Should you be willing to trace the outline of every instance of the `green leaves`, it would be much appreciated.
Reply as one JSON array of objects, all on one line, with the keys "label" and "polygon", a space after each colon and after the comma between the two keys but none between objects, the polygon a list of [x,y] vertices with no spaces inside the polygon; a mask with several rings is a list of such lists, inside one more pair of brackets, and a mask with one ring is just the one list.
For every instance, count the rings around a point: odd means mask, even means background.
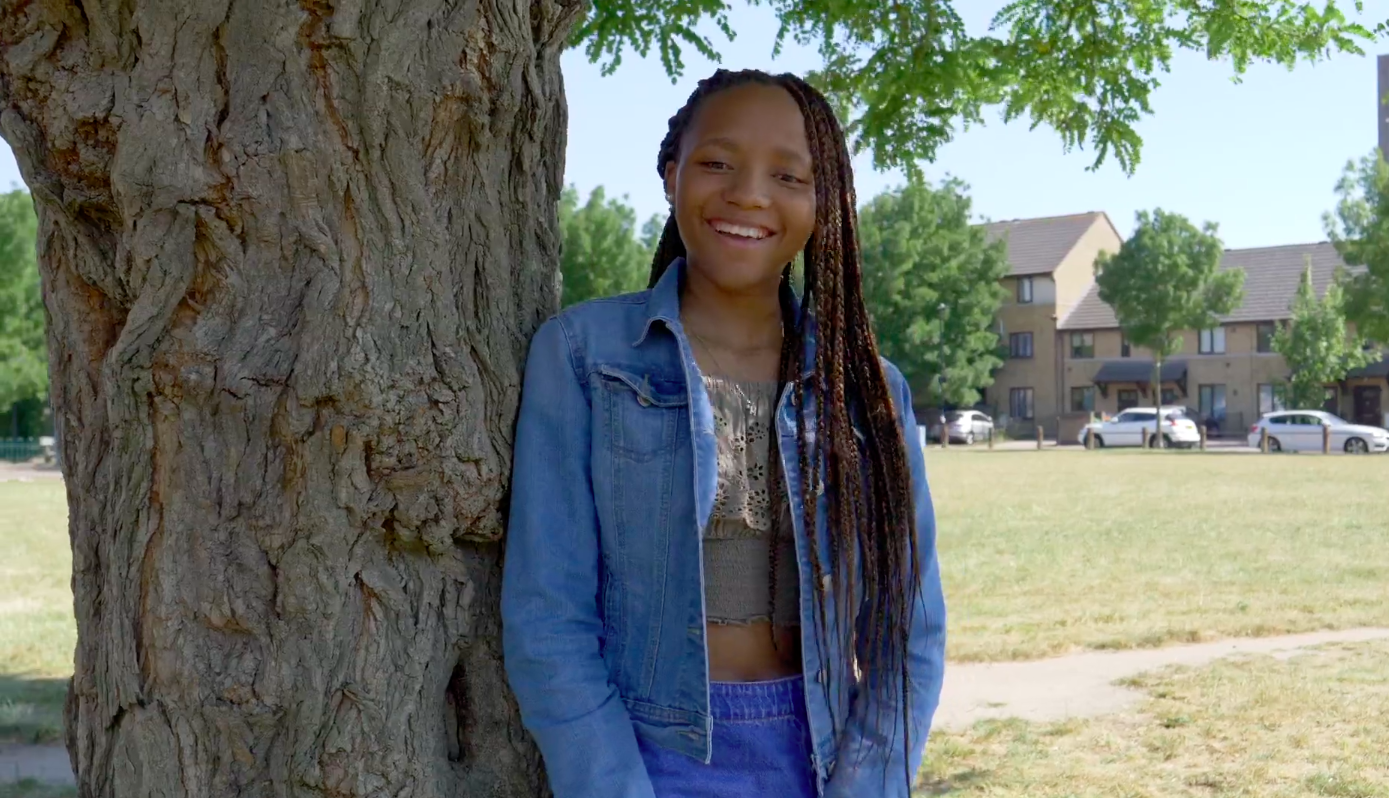
[{"label": "green leaves", "polygon": [[1334,214],[1328,213],[1324,218],[1329,237],[1348,266],[1364,269],[1346,279],[1346,299],[1345,314],[1348,320],[1356,325],[1358,333],[1380,344],[1389,344],[1389,167],[1377,151],[1357,162],[1348,163],[1336,189],[1338,200]]},{"label": "green leaves", "polygon": [[1217,326],[1220,317],[1233,311],[1242,298],[1244,272],[1219,269],[1223,248],[1213,223],[1206,222],[1200,229],[1180,215],[1159,211],[1137,213],[1135,231],[1117,253],[1102,255],[1097,262],[1097,282],[1102,300],[1112,306],[1129,342],[1153,350],[1159,363],[1175,354],[1181,342],[1176,333],[1184,329],[1205,329]]},{"label": "green leaves", "polygon": [[48,388],[45,319],[35,252],[37,223],[29,193],[17,190],[0,195],[0,411],[8,410],[14,402],[46,396]]},{"label": "green leaves", "polygon": [[[882,353],[901,369],[920,400],[967,406],[978,401],[980,388],[991,383],[994,370],[1002,363],[992,320],[1006,293],[998,283],[1008,270],[1005,242],[987,242],[983,227],[971,224],[970,207],[964,184],[951,179],[937,188],[920,182],[875,197],[859,212],[865,298]],[[942,396],[939,377],[946,376]]]},{"label": "green leaves", "polygon": [[[636,237],[636,215],[631,208],[619,200],[607,200],[602,186],[594,189],[586,203],[580,207],[577,190],[571,186],[562,193],[559,209],[559,218],[562,235],[561,273],[562,277],[562,304],[566,306],[589,299],[640,290],[646,286],[654,247],[650,248]],[[647,222],[643,238],[652,236],[654,220]],[[654,240],[659,240],[660,227],[654,229]]]},{"label": "green leaves", "polygon": [[[1319,7],[1302,0],[1015,0],[999,12],[984,35],[971,35],[950,0],[752,0],[773,8],[782,24],[772,50],[777,52],[787,39],[817,46],[824,65],[808,78],[825,92],[843,117],[855,151],[870,150],[878,168],[903,167],[912,177],[960,127],[983,122],[982,109],[999,105],[1006,120],[1025,118],[1058,131],[1066,149],[1091,147],[1096,153],[1093,169],[1112,157],[1130,174],[1139,162],[1142,142],[1135,126],[1151,112],[1150,98],[1177,51],[1188,50],[1230,61],[1236,79],[1255,61],[1292,65],[1316,61],[1336,52],[1361,53],[1374,34],[1362,24],[1348,20],[1341,4],[1328,0]],[[731,39],[727,3],[722,0],[596,0],[573,40],[608,73],[617,67],[627,46],[645,57],[654,47],[671,77],[683,74],[682,46],[690,46],[717,62],[714,44],[694,29],[707,16]]]},{"label": "green leaves", "polygon": [[1322,298],[1316,296],[1310,264],[1301,279],[1299,287],[1290,308],[1292,313],[1291,323],[1279,329],[1272,340],[1273,349],[1284,357],[1292,373],[1285,390],[1285,401],[1290,408],[1316,408],[1322,405],[1326,385],[1343,379],[1350,370],[1363,366],[1377,358],[1379,354],[1366,351],[1361,340],[1348,334],[1345,313],[1345,295],[1339,283],[1331,284]]}]

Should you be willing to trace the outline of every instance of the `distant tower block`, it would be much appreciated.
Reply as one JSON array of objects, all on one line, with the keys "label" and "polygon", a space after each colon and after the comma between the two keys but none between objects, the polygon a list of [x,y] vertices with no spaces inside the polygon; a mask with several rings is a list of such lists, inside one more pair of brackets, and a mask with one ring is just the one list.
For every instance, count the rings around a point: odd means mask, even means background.
[{"label": "distant tower block", "polygon": [[1384,157],[1389,157],[1389,55],[1380,55],[1377,59],[1378,76],[1377,87],[1378,95],[1377,99],[1378,119],[1378,146]]}]

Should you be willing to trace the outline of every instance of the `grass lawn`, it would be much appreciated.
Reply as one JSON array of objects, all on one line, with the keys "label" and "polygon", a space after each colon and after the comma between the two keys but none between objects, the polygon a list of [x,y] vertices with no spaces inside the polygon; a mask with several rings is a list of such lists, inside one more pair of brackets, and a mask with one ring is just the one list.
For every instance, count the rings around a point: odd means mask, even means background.
[{"label": "grass lawn", "polygon": [[0,798],[77,798],[77,792],[75,788],[44,785],[32,780],[8,783],[0,783]]},{"label": "grass lawn", "polygon": [[1080,450],[1008,451],[930,447],[926,460],[938,516],[938,545],[950,614],[949,658],[958,662],[1038,658],[1074,650],[1151,647],[1233,636],[1254,636],[1360,626],[1389,626],[1389,455],[1365,457]]},{"label": "grass lawn", "polygon": [[[0,481],[0,742],[49,742],[62,738],[62,709],[76,641],[70,585],[71,559],[67,531],[67,509],[63,484],[57,479],[25,483]],[[0,792],[0,798],[9,798],[10,793]],[[32,792],[36,797],[48,793]]]},{"label": "grass lawn", "polygon": [[918,795],[994,798],[1207,798],[1218,796],[1257,798],[1381,798],[1389,793],[1389,642],[1306,650],[1287,659],[1269,656],[1229,659],[1199,669],[1170,669],[1135,679],[1130,684],[1148,693],[1148,701],[1135,712],[1094,719],[1036,725],[1017,721],[985,721],[962,733],[933,733]]}]

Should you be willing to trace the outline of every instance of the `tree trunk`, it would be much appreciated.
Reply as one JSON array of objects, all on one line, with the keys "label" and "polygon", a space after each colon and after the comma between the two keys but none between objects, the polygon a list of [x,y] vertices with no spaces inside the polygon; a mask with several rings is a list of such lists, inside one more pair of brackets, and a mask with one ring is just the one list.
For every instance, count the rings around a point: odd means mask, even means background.
[{"label": "tree trunk", "polygon": [[539,758],[523,731],[502,674],[497,603],[504,502],[523,357],[530,332],[557,306],[558,237],[555,219],[567,125],[558,57],[581,5],[563,0],[8,0],[0,8],[0,124],[36,200],[54,401],[67,475],[78,637],[66,737],[83,798],[206,796],[534,796],[544,791]]}]

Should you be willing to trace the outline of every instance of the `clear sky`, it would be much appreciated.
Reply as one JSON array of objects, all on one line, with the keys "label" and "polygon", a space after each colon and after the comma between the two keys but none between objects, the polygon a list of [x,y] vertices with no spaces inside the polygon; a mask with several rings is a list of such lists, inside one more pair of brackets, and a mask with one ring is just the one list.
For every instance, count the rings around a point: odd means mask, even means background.
[{"label": "clear sky", "polygon": [[[1251,247],[1323,240],[1322,214],[1332,206],[1334,185],[1346,161],[1369,153],[1376,143],[1376,72],[1373,49],[1364,57],[1345,56],[1294,71],[1263,65],[1251,68],[1240,85],[1232,83],[1230,66],[1187,53],[1177,59],[1153,99],[1154,115],[1138,127],[1144,141],[1141,163],[1131,178],[1111,162],[1096,172],[1086,171],[1093,159],[1090,151],[1063,152],[1059,138],[1048,129],[1028,130],[1026,121],[1004,125],[995,111],[985,111],[986,125],[960,133],[925,170],[933,180],[951,174],[969,183],[977,214],[995,220],[1103,210],[1126,235],[1136,210],[1159,207],[1184,214],[1195,221],[1215,221],[1228,247]],[[610,195],[626,195],[642,220],[666,207],[653,161],[668,120],[684,101],[696,81],[717,66],[686,50],[686,75],[673,86],[655,58],[643,61],[630,53],[616,74],[606,77],[577,50],[565,54],[563,62],[570,119],[565,179],[585,193],[602,184]],[[731,16],[736,42],[715,38],[725,66],[802,72],[818,65],[813,50],[789,45],[777,61],[770,59],[776,20],[767,8],[739,7]],[[901,183],[901,175],[872,172],[865,154],[855,175],[860,200]],[[967,22],[982,31],[1000,0],[967,0]],[[0,189],[20,181],[11,153],[0,142]],[[1363,21],[1372,23],[1389,17],[1389,0],[1370,0]]]}]

